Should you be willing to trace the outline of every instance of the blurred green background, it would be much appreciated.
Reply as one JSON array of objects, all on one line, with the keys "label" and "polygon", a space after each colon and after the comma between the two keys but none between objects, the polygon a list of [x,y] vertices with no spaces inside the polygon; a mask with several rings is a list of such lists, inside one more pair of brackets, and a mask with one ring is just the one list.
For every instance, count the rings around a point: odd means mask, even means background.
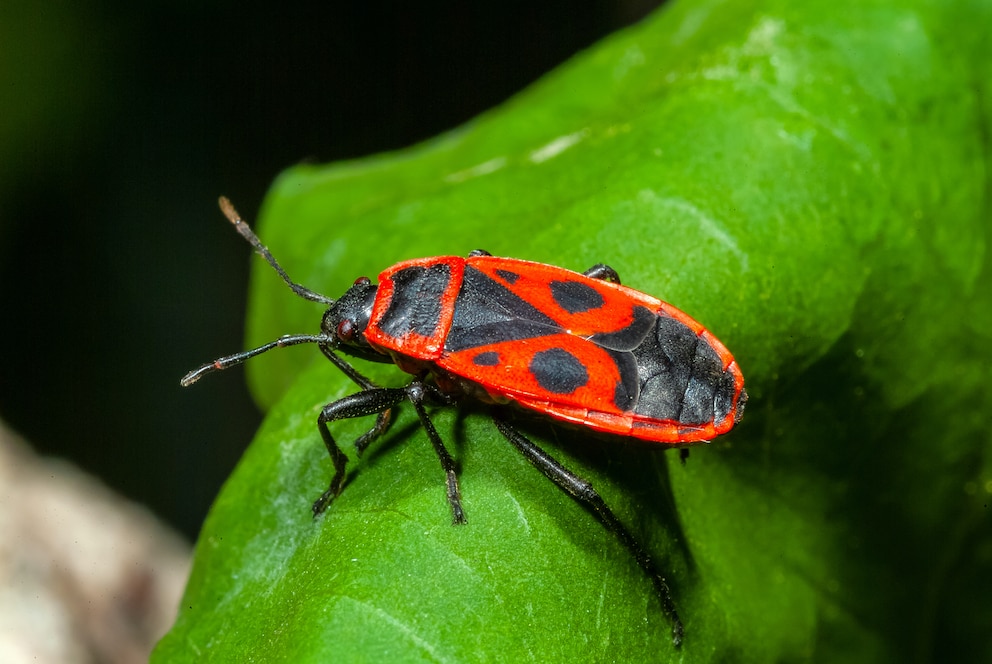
[{"label": "blurred green background", "polygon": [[226,193],[252,219],[276,174],[299,161],[328,162],[406,146],[464,122],[495,105],[599,38],[644,16],[661,2],[644,0],[460,3],[449,0],[409,5],[303,2],[280,6],[256,2],[12,2],[0,3],[0,348],[0,415],[43,453],[67,457],[194,537],[209,505],[261,419],[239,374],[181,390],[177,381],[189,368],[242,347],[249,251],[220,218],[215,200]]}]

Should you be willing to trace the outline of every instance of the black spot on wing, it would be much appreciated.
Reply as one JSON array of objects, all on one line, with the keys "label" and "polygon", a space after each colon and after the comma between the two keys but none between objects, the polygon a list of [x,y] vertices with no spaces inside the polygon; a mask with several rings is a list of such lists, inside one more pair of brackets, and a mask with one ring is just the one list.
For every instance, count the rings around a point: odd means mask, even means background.
[{"label": "black spot on wing", "polygon": [[520,278],[520,275],[514,272],[508,270],[502,269],[498,269],[495,271],[497,275],[508,283],[513,284]]},{"label": "black spot on wing", "polygon": [[399,338],[408,332],[412,332],[429,337],[434,334],[439,323],[442,309],[442,296],[450,281],[450,268],[447,264],[439,263],[428,267],[416,266],[405,268],[393,274],[394,291],[389,306],[379,322],[379,328],[388,335]]},{"label": "black spot on wing", "polygon": [[576,281],[567,281],[555,280],[550,283],[550,289],[553,297],[558,305],[571,314],[581,313],[602,307],[605,303],[603,296],[595,289],[584,283]]},{"label": "black spot on wing", "polygon": [[493,279],[472,266],[466,266],[461,289],[455,303],[453,320],[445,344],[445,351],[453,352],[495,343],[545,336],[562,332],[561,327],[552,319]]},{"label": "black spot on wing", "polygon": [[498,352],[494,351],[486,351],[477,354],[472,358],[473,364],[480,366],[497,366],[500,362],[500,357]]},{"label": "black spot on wing", "polygon": [[553,348],[535,353],[530,363],[529,368],[532,374],[542,388],[555,394],[569,394],[587,384],[589,378],[587,370],[580,360],[566,350],[559,348]]}]

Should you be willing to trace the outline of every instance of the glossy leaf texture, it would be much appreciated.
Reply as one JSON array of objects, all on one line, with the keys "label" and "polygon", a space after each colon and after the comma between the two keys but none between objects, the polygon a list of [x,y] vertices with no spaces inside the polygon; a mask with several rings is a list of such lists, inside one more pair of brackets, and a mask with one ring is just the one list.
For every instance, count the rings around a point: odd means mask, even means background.
[{"label": "glossy leaf texture", "polygon": [[[459,461],[468,525],[452,528],[439,465],[410,407],[402,408],[391,432],[359,461],[348,445],[371,421],[337,422],[333,428],[353,460],[346,490],[319,520],[310,519],[309,506],[330,479],[330,464],[314,424],[321,405],[356,390],[311,347],[281,350],[251,361],[252,388],[271,413],[205,522],[179,620],[155,653],[155,661],[685,661],[989,661],[992,609],[983,590],[992,587],[992,381],[989,168],[992,13],[989,2],[728,2],[685,0],[598,44],[492,112],[421,146],[352,163],[292,168],[278,179],[265,204],[259,233],[297,281],[336,297],[354,280],[408,257],[466,253],[476,248],[581,270],[601,261],[616,268],[626,284],[667,300],[703,323],[732,350],[743,369],[752,401],[735,432],[693,451],[684,467],[672,453],[522,418],[521,427],[565,464],[592,480],[666,570],[686,625],[685,644],[677,651],[648,581],[611,535],[539,474],[499,436],[479,406],[435,412],[437,427]],[[261,262],[253,277],[248,344],[318,328],[321,308],[295,298]],[[393,366],[356,364],[379,383],[398,386],[406,379]]]}]

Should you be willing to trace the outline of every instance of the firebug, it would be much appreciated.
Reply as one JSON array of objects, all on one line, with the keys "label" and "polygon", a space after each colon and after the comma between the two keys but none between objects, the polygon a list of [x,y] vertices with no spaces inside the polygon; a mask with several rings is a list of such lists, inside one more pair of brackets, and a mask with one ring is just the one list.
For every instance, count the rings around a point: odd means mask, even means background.
[{"label": "firebug", "polygon": [[[491,405],[491,416],[498,431],[550,480],[593,513],[622,542],[654,584],[663,609],[672,622],[673,643],[680,645],[684,631],[667,583],[647,553],[589,483],[568,470],[519,431],[512,422],[511,406],[521,407],[596,432],[680,447],[707,441],[730,430],[740,420],[747,399],[741,371],[727,348],[694,319],[663,301],[622,285],[616,270],[599,263],[581,274],[546,264],[494,256],[478,249],[466,257],[442,256],[408,260],[384,269],[376,284],[362,276],[339,299],[328,298],[293,281],[225,198],[219,200],[224,215],[298,296],[327,306],[318,333],[287,335],[257,348],[217,359],[187,374],[180,383],[187,387],[208,373],[232,367],[273,348],[312,343],[361,390],[322,407],[317,426],[335,469],[328,487],[312,506],[314,516],[319,516],[342,490],[347,459],[329,429],[329,422],[376,414],[375,424],[354,442],[359,455],[388,429],[392,410],[402,402],[411,402],[442,465],[454,524],[466,524],[455,463],[426,412],[427,406],[448,406],[472,398]],[[359,359],[392,363],[414,377],[404,388],[380,387],[357,371],[338,351]]]}]

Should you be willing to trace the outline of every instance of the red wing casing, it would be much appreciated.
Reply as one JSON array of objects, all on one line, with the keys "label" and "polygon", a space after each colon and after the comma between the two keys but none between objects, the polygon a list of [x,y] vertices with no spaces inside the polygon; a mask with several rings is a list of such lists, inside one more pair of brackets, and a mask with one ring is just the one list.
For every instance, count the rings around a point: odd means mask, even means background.
[{"label": "red wing casing", "polygon": [[679,445],[705,441],[731,429],[740,416],[745,399],[742,374],[728,350],[700,324],[676,308],[638,291],[550,265],[481,255],[469,258],[439,257],[410,261],[391,267],[380,275],[380,289],[366,335],[371,343],[391,351],[401,367],[405,356],[432,363],[445,372],[478,384],[496,400],[512,400],[525,407],[602,432]]}]

